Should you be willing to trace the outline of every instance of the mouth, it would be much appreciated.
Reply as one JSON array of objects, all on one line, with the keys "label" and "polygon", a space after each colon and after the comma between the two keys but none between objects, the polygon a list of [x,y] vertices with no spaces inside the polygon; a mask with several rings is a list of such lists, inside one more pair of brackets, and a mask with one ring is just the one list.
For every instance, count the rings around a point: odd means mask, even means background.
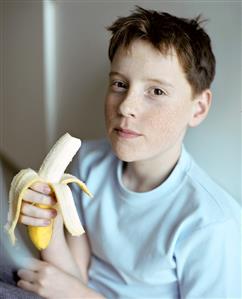
[{"label": "mouth", "polygon": [[120,128],[115,128],[114,130],[119,137],[130,139],[128,138],[136,138],[141,136],[143,135],[138,132],[125,128],[118,127]]}]

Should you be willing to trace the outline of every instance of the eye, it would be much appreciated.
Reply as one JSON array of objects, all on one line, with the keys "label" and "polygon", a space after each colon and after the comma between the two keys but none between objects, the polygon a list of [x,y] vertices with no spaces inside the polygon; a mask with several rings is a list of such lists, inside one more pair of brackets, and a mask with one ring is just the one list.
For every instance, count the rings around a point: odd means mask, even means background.
[{"label": "eye", "polygon": [[153,95],[158,96],[166,95],[166,94],[162,89],[158,88],[154,88],[151,90],[151,94]]},{"label": "eye", "polygon": [[115,91],[125,91],[127,88],[127,84],[121,81],[119,81],[115,80],[117,81],[112,81],[111,84],[112,89]]},{"label": "eye", "polygon": [[145,91],[146,96],[147,96],[153,99],[158,99],[162,98],[167,95],[167,92],[163,90],[165,89],[158,87],[154,86],[149,88]]}]

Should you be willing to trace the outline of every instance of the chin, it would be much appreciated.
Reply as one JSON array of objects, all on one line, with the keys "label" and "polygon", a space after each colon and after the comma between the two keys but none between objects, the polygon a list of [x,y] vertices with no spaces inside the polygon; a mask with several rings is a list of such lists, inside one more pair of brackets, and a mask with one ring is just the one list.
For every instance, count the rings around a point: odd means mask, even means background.
[{"label": "chin", "polygon": [[134,155],[121,153],[120,152],[114,151],[114,153],[117,157],[119,160],[126,162],[133,162],[137,160],[135,157],[132,156]]},{"label": "chin", "polygon": [[108,134],[108,138],[110,142],[112,149],[114,153],[118,158],[119,159],[126,162],[132,162],[136,161],[141,160],[144,158],[142,154],[141,148],[142,146],[139,141],[131,140],[125,140],[118,138],[116,134],[110,133],[112,134]]},{"label": "chin", "polygon": [[118,158],[119,159],[125,162],[133,162],[139,160],[141,160],[140,153],[132,146],[125,145],[115,141],[111,140],[111,143],[112,149],[114,153]]}]

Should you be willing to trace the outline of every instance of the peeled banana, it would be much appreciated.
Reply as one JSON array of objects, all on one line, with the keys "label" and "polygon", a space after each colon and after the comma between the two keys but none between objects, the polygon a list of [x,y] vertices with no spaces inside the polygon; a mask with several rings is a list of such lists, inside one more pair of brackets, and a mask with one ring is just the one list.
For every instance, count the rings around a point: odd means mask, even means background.
[{"label": "peeled banana", "polygon": [[[74,176],[63,173],[80,147],[81,145],[81,140],[72,136],[68,133],[65,133],[54,145],[44,160],[38,172],[38,173],[30,168],[21,170],[12,180],[9,193],[9,204],[8,221],[5,227],[9,235],[11,241],[14,246],[16,239],[14,232],[16,226],[20,215],[21,207],[24,193],[30,186],[36,182],[43,182],[47,183],[55,195],[57,200],[56,209],[61,212],[66,229],[74,236],[78,236],[84,233],[84,230],[78,216],[71,190],[68,185],[70,183],[77,183],[80,188],[89,196],[93,196],[84,183]],[[47,248],[51,239],[54,222],[52,218],[50,226],[42,227],[28,226],[28,233],[30,238],[37,249],[41,250]],[[43,208],[48,208],[48,206],[36,204],[36,206]]]}]

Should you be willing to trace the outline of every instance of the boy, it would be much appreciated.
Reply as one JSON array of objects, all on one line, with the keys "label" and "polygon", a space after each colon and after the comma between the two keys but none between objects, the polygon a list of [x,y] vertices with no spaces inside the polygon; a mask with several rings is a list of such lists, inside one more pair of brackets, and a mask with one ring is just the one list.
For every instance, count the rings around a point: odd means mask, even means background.
[{"label": "boy", "polygon": [[118,19],[109,29],[112,33],[109,51],[111,67],[105,105],[106,128],[109,141],[104,140],[85,142],[72,164],[72,172],[85,181],[94,195],[94,199],[90,200],[73,187],[82,222],[86,231],[85,235],[77,238],[63,232],[63,223],[61,217],[52,209],[39,209],[29,203],[55,204],[52,194],[43,192],[44,184],[36,184],[26,192],[20,222],[29,225],[46,225],[51,217],[56,217],[54,234],[49,247],[41,252],[43,261],[34,260],[27,268],[19,271],[19,286],[48,298],[129,298],[241,298],[240,284],[241,272],[239,207],[232,198],[208,177],[193,160],[183,145],[183,140],[188,127],[194,127],[200,124],[206,117],[211,104],[212,95],[209,88],[215,73],[215,60],[208,36],[200,26],[198,19],[188,20],[138,7],[131,16]]}]

